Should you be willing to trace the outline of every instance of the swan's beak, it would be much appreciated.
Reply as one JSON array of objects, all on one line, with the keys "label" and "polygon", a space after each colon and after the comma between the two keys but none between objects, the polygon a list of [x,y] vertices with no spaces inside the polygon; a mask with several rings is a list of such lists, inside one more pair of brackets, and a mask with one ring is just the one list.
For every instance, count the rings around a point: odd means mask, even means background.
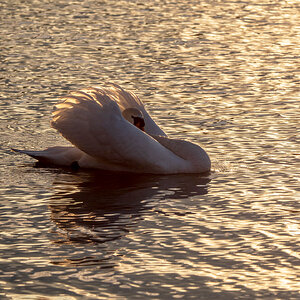
[{"label": "swan's beak", "polygon": [[137,117],[133,117],[134,121],[134,125],[140,129],[140,130],[145,131],[145,122],[143,118]]}]

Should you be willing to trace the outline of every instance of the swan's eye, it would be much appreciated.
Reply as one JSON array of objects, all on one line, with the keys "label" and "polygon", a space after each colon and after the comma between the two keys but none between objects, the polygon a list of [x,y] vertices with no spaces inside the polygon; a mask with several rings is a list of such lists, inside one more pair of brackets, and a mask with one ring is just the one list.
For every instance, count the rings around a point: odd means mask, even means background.
[{"label": "swan's eye", "polygon": [[144,131],[145,123],[144,119],[140,117],[138,117],[130,116],[132,117],[134,121],[134,125],[140,129]]}]

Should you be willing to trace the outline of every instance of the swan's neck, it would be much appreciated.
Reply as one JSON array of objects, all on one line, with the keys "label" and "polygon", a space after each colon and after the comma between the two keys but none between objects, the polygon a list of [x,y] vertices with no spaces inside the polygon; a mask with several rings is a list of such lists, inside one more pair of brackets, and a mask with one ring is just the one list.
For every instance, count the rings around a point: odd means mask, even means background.
[{"label": "swan's neck", "polygon": [[171,139],[164,136],[150,135],[163,146],[185,161],[186,163],[186,172],[196,173],[200,173],[209,171],[211,167],[211,163],[209,157],[205,151],[199,146],[190,142],[178,139]]}]

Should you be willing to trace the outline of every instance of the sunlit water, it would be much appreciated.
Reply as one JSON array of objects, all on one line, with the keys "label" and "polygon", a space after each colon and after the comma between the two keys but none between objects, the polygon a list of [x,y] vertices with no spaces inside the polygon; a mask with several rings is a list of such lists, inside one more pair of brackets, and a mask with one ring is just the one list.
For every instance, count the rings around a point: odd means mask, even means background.
[{"label": "sunlit water", "polygon": [[[300,6],[298,0],[258,1],[76,1],[1,1],[0,86],[1,99],[0,204],[0,299],[7,299],[176,299],[300,299],[299,243],[300,232],[299,183],[300,162],[299,155],[299,34]],[[202,145],[211,156],[213,167],[211,174],[205,177],[185,175],[168,176],[132,175],[36,168],[32,159],[10,152],[10,148],[39,149],[67,143],[49,125],[51,111],[58,98],[71,90],[112,81],[136,92],[145,103],[152,116],[170,136],[187,139]]]}]

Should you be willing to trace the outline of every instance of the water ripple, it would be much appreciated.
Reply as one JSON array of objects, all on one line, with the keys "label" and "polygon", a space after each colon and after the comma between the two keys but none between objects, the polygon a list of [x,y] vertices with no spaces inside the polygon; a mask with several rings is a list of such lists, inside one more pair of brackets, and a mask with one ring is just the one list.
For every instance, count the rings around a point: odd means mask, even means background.
[{"label": "water ripple", "polygon": [[[299,5],[297,1],[233,1],[224,3],[216,1],[104,1],[35,1],[33,5],[18,0],[0,3],[1,50],[0,57],[1,138],[0,145],[0,196],[1,251],[0,299],[29,299],[35,298],[60,299],[139,298],[252,299],[299,299],[299,293],[299,133]],[[113,81],[138,93],[151,114],[170,136],[187,139],[202,145],[212,157],[213,171],[208,177],[190,176],[131,176],[122,174],[74,172],[67,170],[35,168],[31,159],[13,154],[9,148],[38,149],[67,143],[48,125],[53,105],[68,91],[108,81]]]}]

